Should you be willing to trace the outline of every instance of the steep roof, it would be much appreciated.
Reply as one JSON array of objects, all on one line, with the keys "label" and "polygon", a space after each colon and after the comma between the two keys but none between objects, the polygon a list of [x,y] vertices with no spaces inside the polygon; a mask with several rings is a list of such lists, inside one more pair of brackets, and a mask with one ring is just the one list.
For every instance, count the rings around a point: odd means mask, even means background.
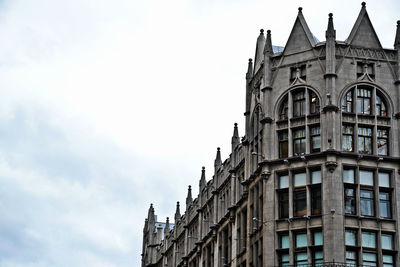
[{"label": "steep roof", "polygon": [[365,47],[378,48],[382,48],[382,46],[372,24],[367,12],[365,2],[363,2],[361,10],[357,19],[351,31],[349,36],[346,40],[347,43],[356,46]]},{"label": "steep roof", "polygon": [[310,48],[314,46],[319,41],[315,37],[311,32],[308,26],[302,13],[302,9],[303,8],[299,7],[299,11],[297,16],[293,27],[287,42],[284,49],[283,54],[286,54],[294,52],[302,51]]}]

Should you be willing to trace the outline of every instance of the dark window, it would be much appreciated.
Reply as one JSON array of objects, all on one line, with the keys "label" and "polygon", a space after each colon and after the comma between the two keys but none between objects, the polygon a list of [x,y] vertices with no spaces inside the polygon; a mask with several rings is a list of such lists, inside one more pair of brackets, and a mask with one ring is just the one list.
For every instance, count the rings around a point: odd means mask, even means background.
[{"label": "dark window", "polygon": [[288,157],[288,135],[287,131],[283,131],[285,132],[279,132],[278,136],[279,138],[279,156],[280,158],[284,158]]},{"label": "dark window", "polygon": [[302,79],[305,80],[306,80],[306,66],[305,64],[297,67],[293,67],[289,70],[291,71],[290,78],[290,82],[293,82],[297,76]]},{"label": "dark window", "polygon": [[320,128],[320,126],[315,126],[317,127],[313,127],[310,129],[311,135],[311,152],[320,152],[321,146]]},{"label": "dark window", "polygon": [[319,112],[320,108],[319,99],[315,93],[311,91],[310,94],[310,114],[314,114]]},{"label": "dark window", "polygon": [[311,201],[312,215],[316,215],[321,214],[321,210],[322,206],[321,201],[321,188],[320,186],[316,186],[311,189]]},{"label": "dark window", "polygon": [[345,213],[348,214],[355,215],[356,213],[356,204],[355,193],[355,189],[353,188],[345,188]]},{"label": "dark window", "polygon": [[347,151],[352,152],[354,151],[353,144],[353,126],[349,125],[343,125],[342,128],[343,136],[342,143],[343,151]]},{"label": "dark window", "polygon": [[371,114],[371,90],[363,88],[357,88],[357,113],[360,114]]},{"label": "dark window", "polygon": [[357,62],[357,78],[359,78],[365,74],[366,72],[373,80],[375,76],[374,68],[374,64],[372,63],[361,62]]},{"label": "dark window", "polygon": [[353,112],[353,92],[351,89],[350,91],[346,93],[345,97],[343,98],[342,105],[342,112],[349,112],[349,113]]},{"label": "dark window", "polygon": [[383,218],[391,218],[391,197],[389,192],[381,192],[379,193],[380,217]]},{"label": "dark window", "polygon": [[280,264],[279,266],[282,267],[289,267],[289,262],[290,264],[289,258],[289,254],[286,253],[280,254],[280,260],[279,258]]},{"label": "dark window", "polygon": [[289,216],[289,196],[288,191],[289,190],[285,189],[279,192],[279,217],[282,218],[288,218]]},{"label": "dark window", "polygon": [[377,131],[377,145],[378,155],[388,155],[388,130],[378,128]]},{"label": "dark window", "polygon": [[360,191],[360,205],[361,215],[366,216],[373,216],[375,215],[374,208],[374,192],[371,190],[367,190],[363,189],[361,190]]},{"label": "dark window", "polygon": [[288,99],[286,96],[282,103],[279,110],[279,120],[287,120],[288,118]]},{"label": "dark window", "polygon": [[302,91],[301,91],[294,93],[293,98],[293,117],[299,117],[305,115],[305,93],[303,89]]},{"label": "dark window", "polygon": [[294,130],[293,135],[293,149],[294,155],[301,155],[305,153],[306,151],[306,134],[305,129],[297,129],[299,130]]},{"label": "dark window", "polygon": [[382,99],[379,95],[376,95],[376,115],[379,116],[387,116],[387,112],[386,105]]},{"label": "dark window", "polygon": [[372,154],[372,128],[360,127],[358,129],[358,151],[359,153],[368,154]]},{"label": "dark window", "polygon": [[293,204],[294,210],[294,216],[298,217],[301,216],[305,216],[307,213],[307,205],[306,188],[304,187],[299,187],[301,188],[296,188],[293,192],[293,198],[294,206]]}]

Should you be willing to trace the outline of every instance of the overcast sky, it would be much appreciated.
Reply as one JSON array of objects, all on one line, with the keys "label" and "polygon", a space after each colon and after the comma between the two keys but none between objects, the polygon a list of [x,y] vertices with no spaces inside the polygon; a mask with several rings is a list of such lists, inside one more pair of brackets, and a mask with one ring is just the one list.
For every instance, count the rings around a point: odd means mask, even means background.
[{"label": "overcast sky", "polygon": [[[243,136],[245,88],[245,75],[248,57],[254,57],[256,40],[260,28],[271,29],[273,45],[285,45],[300,6],[311,30],[319,40],[324,41],[329,11],[333,13],[338,40],[346,40],[361,8],[360,1],[312,1],[182,0],[114,1],[96,0],[1,0],[0,8],[0,266],[78,266],[140,266],[142,230],[149,205],[153,202],[160,221],[174,214],[176,201],[185,202],[187,185],[192,184],[196,196],[202,165],[207,167],[207,179],[211,178],[213,162],[217,146],[221,147],[223,159],[229,155],[234,122],[239,123],[239,134]],[[396,21],[400,18],[398,0],[367,1],[367,10],[383,46],[393,48]]]}]

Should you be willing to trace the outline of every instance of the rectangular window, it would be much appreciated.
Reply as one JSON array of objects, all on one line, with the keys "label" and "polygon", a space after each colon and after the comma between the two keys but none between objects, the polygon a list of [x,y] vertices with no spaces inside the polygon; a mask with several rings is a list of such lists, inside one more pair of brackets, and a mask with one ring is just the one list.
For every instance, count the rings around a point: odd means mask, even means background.
[{"label": "rectangular window", "polygon": [[280,266],[283,267],[289,267],[289,262],[290,264],[289,258],[289,254],[285,253],[286,254],[280,254]]},{"label": "rectangular window", "polygon": [[371,128],[363,127],[359,127],[358,130],[358,151],[359,153],[368,154],[372,154],[372,130]]},{"label": "rectangular window", "polygon": [[377,266],[377,258],[375,253],[364,252],[363,254],[362,252],[363,262],[363,266]]},{"label": "rectangular window", "polygon": [[297,117],[304,116],[305,114],[305,94],[304,90],[299,92],[298,92],[293,95],[293,117]]},{"label": "rectangular window", "polygon": [[374,171],[370,171],[360,170],[360,184],[365,185],[373,186],[374,185],[373,172]]},{"label": "rectangular window", "polygon": [[319,100],[317,96],[314,92],[311,91],[310,94],[310,114],[314,114],[319,112],[320,107],[319,102]]},{"label": "rectangular window", "polygon": [[287,175],[283,175],[279,176],[279,188],[281,189],[290,187],[289,186],[289,176]]},{"label": "rectangular window", "polygon": [[362,232],[362,247],[366,248],[370,248],[375,249],[376,247],[376,233],[372,232]]},{"label": "rectangular window", "polygon": [[294,186],[296,187],[301,186],[305,186],[306,184],[306,173],[298,173],[294,175]]},{"label": "rectangular window", "polygon": [[288,249],[289,247],[289,235],[287,234],[281,234],[280,237],[280,248],[283,249]]},{"label": "rectangular window", "polygon": [[345,244],[348,246],[356,246],[357,243],[356,242],[357,238],[356,240],[356,232],[357,234],[356,230],[347,230],[346,228],[345,235]]},{"label": "rectangular window", "polygon": [[351,251],[347,250],[346,253],[346,262],[347,266],[356,267],[357,265],[357,252],[355,251]]},{"label": "rectangular window", "polygon": [[373,216],[375,215],[374,208],[374,192],[371,190],[360,190],[360,205],[361,215],[366,216]]},{"label": "rectangular window", "polygon": [[288,218],[289,216],[289,196],[287,188],[286,190],[279,192],[279,218]]},{"label": "rectangular window", "polygon": [[357,113],[360,114],[371,114],[371,90],[362,88],[358,88],[357,91]]},{"label": "rectangular window", "polygon": [[306,133],[305,129],[299,129],[293,131],[293,151],[294,155],[300,155],[305,154],[306,150]]},{"label": "rectangular window", "polygon": [[388,173],[380,172],[378,173],[379,187],[390,187],[390,174]]},{"label": "rectangular window", "polygon": [[349,125],[343,125],[342,128],[342,135],[343,133],[342,142],[342,147],[343,151],[347,151],[352,152],[354,151],[353,142],[353,135],[354,133],[353,126]]},{"label": "rectangular window", "polygon": [[377,145],[378,155],[388,155],[388,130],[378,128],[377,131]]},{"label": "rectangular window", "polygon": [[305,266],[308,264],[308,257],[306,252],[299,252],[301,253],[296,253],[295,256],[295,266],[300,266],[298,267]]},{"label": "rectangular window", "polygon": [[288,156],[288,132],[286,131],[282,132],[281,131],[278,135],[279,139],[279,157],[282,158],[287,158]]},{"label": "rectangular window", "polygon": [[356,203],[355,194],[355,190],[356,189],[348,187],[350,188],[345,188],[345,212],[346,214],[355,215],[356,213]]},{"label": "rectangular window", "polygon": [[295,243],[296,241],[295,246],[296,248],[307,247],[307,234],[305,233],[297,233],[295,236]]},{"label": "rectangular window", "polygon": [[393,250],[393,236],[390,234],[383,234],[382,232],[381,237],[382,249],[387,250]]},{"label": "rectangular window", "polygon": [[383,218],[391,218],[391,200],[390,193],[388,192],[379,192],[380,217]]},{"label": "rectangular window", "polygon": [[313,152],[320,152],[321,148],[321,141],[320,130],[320,126],[315,126],[317,127],[313,127],[310,129],[311,135],[311,144],[310,142],[311,147],[310,151]]},{"label": "rectangular window", "polygon": [[322,267],[323,265],[323,251],[314,251],[313,254],[313,266],[317,267],[320,266]]},{"label": "rectangular window", "polygon": [[321,182],[321,171],[319,170],[317,171],[312,171],[311,176],[311,180],[312,184],[320,184]]},{"label": "rectangular window", "polygon": [[354,169],[345,169],[343,172],[343,177],[344,183],[348,183],[353,184],[355,183],[354,174]]},{"label": "rectangular window", "polygon": [[393,256],[391,255],[383,255],[383,259],[382,257],[383,263],[383,267],[391,267],[395,266],[394,263]]},{"label": "rectangular window", "polygon": [[301,188],[296,188],[293,192],[293,198],[294,216],[296,217],[305,216],[307,213],[307,199],[306,188],[304,187],[299,187]]},{"label": "rectangular window", "polygon": [[322,231],[314,231],[313,234],[313,245],[315,246],[319,246],[323,245],[323,236]]},{"label": "rectangular window", "polygon": [[311,201],[312,215],[317,215],[321,214],[322,209],[321,192],[321,187],[319,186],[315,187],[314,186],[311,190]]}]

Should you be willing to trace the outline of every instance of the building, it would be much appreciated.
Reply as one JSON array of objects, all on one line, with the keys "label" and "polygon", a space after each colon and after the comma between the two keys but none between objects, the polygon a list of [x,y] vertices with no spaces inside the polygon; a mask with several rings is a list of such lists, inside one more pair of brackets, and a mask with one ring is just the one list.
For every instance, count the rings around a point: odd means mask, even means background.
[{"label": "building", "polygon": [[168,221],[158,228],[152,205],[144,226],[142,266],[200,266],[204,267],[225,266],[399,266],[400,166],[400,20],[391,29],[395,38],[394,49],[383,49],[368,16],[364,2],[349,37],[344,41],[336,40],[333,16],[329,14],[325,41],[319,41],[312,35],[300,8],[285,48],[272,46],[271,32],[261,30],[257,40],[255,59],[249,60],[246,79],[245,122],[245,137],[240,140],[236,123],[234,128],[231,155],[223,163],[218,148],[213,177],[207,183],[203,167],[199,186],[199,196],[193,200],[190,185],[186,201],[186,209],[181,216],[179,202],[175,214],[175,224],[172,228]]}]

